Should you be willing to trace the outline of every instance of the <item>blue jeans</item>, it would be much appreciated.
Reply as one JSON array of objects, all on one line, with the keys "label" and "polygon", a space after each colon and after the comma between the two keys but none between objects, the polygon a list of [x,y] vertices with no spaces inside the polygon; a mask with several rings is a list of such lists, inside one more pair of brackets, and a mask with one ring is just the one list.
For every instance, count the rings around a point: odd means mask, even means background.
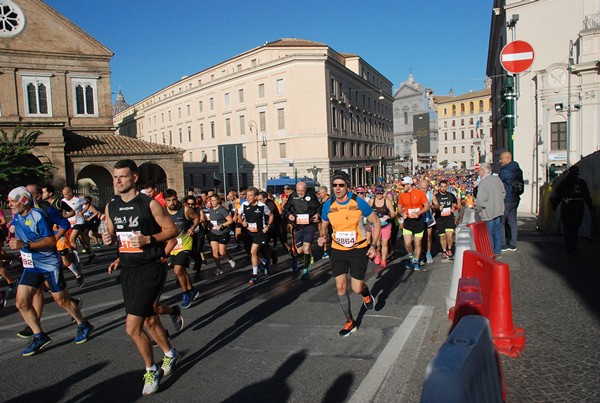
[{"label": "blue jeans", "polygon": [[[504,214],[502,218],[502,229],[503,245],[516,247],[518,231],[517,218],[517,210],[519,203],[519,201],[515,202],[505,202],[505,209]],[[510,240],[506,239],[506,224],[508,225]]]},{"label": "blue jeans", "polygon": [[491,241],[492,247],[495,255],[500,255],[501,253],[503,240],[502,227],[502,216],[499,216],[486,222]]}]

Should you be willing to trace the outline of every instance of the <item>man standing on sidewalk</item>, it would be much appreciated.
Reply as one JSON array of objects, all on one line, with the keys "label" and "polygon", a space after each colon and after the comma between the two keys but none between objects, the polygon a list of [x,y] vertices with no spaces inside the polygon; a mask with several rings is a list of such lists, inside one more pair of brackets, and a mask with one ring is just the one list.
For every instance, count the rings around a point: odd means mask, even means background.
[{"label": "man standing on sidewalk", "polygon": [[492,245],[494,255],[498,257],[501,253],[502,247],[502,229],[501,225],[504,208],[504,204],[505,190],[502,182],[497,175],[492,175],[492,166],[488,163],[484,163],[480,165],[479,173],[480,179],[477,189],[478,189],[475,208],[480,214],[481,219],[486,222]]},{"label": "man standing on sidewalk", "polygon": [[[523,191],[523,173],[518,163],[512,160],[512,154],[507,151],[500,154],[500,162],[502,166],[499,171],[498,175],[502,182],[505,190],[504,207],[504,213],[502,219],[502,225],[503,251],[516,251],[516,245],[518,232],[517,217],[517,210],[520,200],[520,196]],[[506,238],[506,226],[507,224],[510,238]]]}]

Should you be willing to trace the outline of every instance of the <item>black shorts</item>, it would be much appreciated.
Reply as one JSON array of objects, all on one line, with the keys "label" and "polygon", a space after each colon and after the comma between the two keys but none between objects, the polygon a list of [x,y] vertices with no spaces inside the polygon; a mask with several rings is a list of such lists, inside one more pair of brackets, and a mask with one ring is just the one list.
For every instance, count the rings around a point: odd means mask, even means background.
[{"label": "black shorts", "polygon": [[342,250],[331,248],[330,257],[330,266],[332,271],[332,275],[336,277],[340,275],[344,275],[350,272],[351,277],[357,280],[364,280],[369,260],[367,254],[369,247],[364,248],[358,248],[347,250]]},{"label": "black shorts", "polygon": [[316,225],[308,225],[304,226],[301,226],[294,229],[294,237],[295,243],[297,247],[301,247],[305,243],[312,244],[313,239],[317,228]]},{"label": "black shorts", "polygon": [[84,227],[94,232],[97,232],[101,221],[99,219],[97,220],[87,221]]},{"label": "black shorts", "polygon": [[175,255],[171,255],[170,258],[170,264],[173,266],[178,265],[176,266],[181,266],[184,268],[188,268],[190,264],[190,252],[185,250],[180,252]]},{"label": "black shorts", "polygon": [[141,266],[135,267],[125,267],[121,266],[121,282],[125,308],[125,313],[145,318],[155,315],[154,304],[158,301],[165,282],[167,273],[166,266],[158,261]]},{"label": "black shorts", "polygon": [[215,233],[211,231],[208,237],[210,242],[217,242],[220,244],[227,245],[230,239],[230,233],[228,232],[224,232],[221,234],[215,234]]},{"label": "black shorts", "polygon": [[268,238],[267,234],[263,233],[262,231],[254,232],[246,231],[246,233],[251,240],[252,244],[256,244],[261,245],[266,244],[268,240]]},{"label": "black shorts", "polygon": [[74,230],[81,231],[85,230],[86,226],[85,222],[84,224],[76,224],[72,226],[73,231]]},{"label": "black shorts", "polygon": [[438,234],[441,235],[445,235],[446,231],[449,230],[454,230],[456,226],[455,223],[455,219],[454,215],[449,215],[451,216],[441,217],[441,216],[436,218]]}]

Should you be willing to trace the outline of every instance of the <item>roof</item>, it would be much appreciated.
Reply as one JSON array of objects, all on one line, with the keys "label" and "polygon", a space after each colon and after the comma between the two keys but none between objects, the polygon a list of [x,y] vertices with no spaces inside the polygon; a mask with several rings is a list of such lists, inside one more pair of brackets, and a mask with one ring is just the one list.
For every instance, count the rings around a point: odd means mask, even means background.
[{"label": "roof", "polygon": [[318,47],[329,46],[327,44],[312,41],[298,38],[282,38],[268,43],[263,46],[268,47]]},{"label": "roof", "polygon": [[81,135],[70,132],[65,132],[65,154],[70,157],[77,156],[111,156],[120,155],[124,156],[154,154],[180,154],[184,151],[171,146],[156,144],[137,139],[132,138],[119,135],[107,134],[97,134]]},{"label": "roof", "polygon": [[434,97],[434,102],[438,104],[443,103],[453,102],[470,99],[482,97],[487,96],[491,96],[491,89],[487,88],[482,90],[470,92],[456,96],[438,96]]}]

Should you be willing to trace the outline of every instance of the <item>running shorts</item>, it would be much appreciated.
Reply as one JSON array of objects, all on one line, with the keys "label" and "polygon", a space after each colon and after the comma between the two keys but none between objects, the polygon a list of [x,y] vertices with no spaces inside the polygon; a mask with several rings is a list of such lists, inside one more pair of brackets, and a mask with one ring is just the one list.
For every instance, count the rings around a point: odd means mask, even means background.
[{"label": "running shorts", "polygon": [[330,255],[330,266],[334,277],[347,274],[349,271],[352,278],[360,281],[364,280],[369,259],[367,255],[369,245],[365,248],[358,248],[346,250],[340,250],[331,248]]},{"label": "running shorts", "polygon": [[294,237],[295,243],[297,247],[301,247],[305,243],[312,244],[316,230],[316,225],[308,225],[306,226],[299,227],[294,230]]},{"label": "running shorts", "polygon": [[66,287],[66,283],[63,276],[62,268],[51,271],[42,270],[34,268],[25,268],[19,281],[19,285],[31,286],[35,289],[39,289],[45,280],[51,293],[56,293],[63,291]]},{"label": "running shorts", "polygon": [[125,267],[121,266],[121,282],[125,308],[125,313],[146,318],[155,315],[154,304],[158,301],[166,279],[167,270],[165,265],[158,261],[141,266],[135,267]]}]

